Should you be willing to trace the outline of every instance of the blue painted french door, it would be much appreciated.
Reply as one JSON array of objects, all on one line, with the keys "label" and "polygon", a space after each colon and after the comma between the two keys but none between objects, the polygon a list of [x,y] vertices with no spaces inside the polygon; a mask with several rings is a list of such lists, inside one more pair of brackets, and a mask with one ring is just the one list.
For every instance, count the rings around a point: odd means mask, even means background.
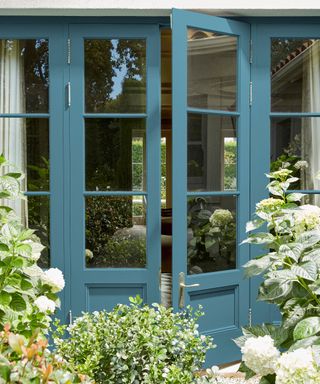
[{"label": "blue painted french door", "polygon": [[177,309],[189,304],[195,307],[202,304],[205,315],[200,321],[200,328],[203,333],[213,336],[218,346],[208,357],[208,364],[239,360],[239,350],[231,340],[241,334],[241,326],[248,324],[249,298],[249,282],[244,280],[241,266],[249,259],[248,246],[238,246],[245,237],[245,224],[249,217],[249,101],[250,91],[249,24],[180,10],[173,10],[172,19],[173,45],[173,248],[173,305]]},{"label": "blue painted french door", "polygon": [[71,54],[70,59],[70,83],[67,89],[70,112],[70,128],[71,170],[70,174],[71,260],[71,299],[70,308],[76,317],[81,311],[110,310],[118,303],[128,302],[128,297],[138,294],[147,302],[159,302],[160,248],[160,81],[159,66],[160,54],[159,27],[155,25],[116,24],[92,25],[70,25]]}]

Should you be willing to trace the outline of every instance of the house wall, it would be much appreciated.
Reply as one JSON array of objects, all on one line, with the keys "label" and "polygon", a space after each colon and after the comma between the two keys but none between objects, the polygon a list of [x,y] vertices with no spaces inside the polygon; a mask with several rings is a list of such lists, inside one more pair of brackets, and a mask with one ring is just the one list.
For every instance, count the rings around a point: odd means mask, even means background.
[{"label": "house wall", "polygon": [[291,0],[271,0],[267,1],[247,0],[163,0],[156,2],[148,0],[70,0],[55,0],[54,2],[51,0],[0,0],[0,15],[25,15],[75,16],[165,16],[169,15],[172,8],[178,8],[196,10],[223,16],[315,16],[320,15],[320,4],[319,0],[309,0],[303,1]]}]

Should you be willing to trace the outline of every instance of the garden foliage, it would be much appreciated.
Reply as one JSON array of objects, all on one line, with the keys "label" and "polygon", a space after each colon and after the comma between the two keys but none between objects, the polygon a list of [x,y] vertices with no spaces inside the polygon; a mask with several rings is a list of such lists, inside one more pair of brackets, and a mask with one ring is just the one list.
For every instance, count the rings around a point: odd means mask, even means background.
[{"label": "garden foliage", "polygon": [[121,383],[170,384],[186,384],[193,383],[195,379],[193,373],[201,368],[205,359],[206,351],[213,347],[211,339],[205,336],[200,336],[196,321],[201,314],[197,311],[194,315],[189,307],[185,312],[176,313],[157,304],[152,307],[142,304],[142,300],[139,296],[130,299],[131,305],[119,305],[112,311],[108,313],[104,311],[84,314],[75,320],[73,324],[68,328],[69,336],[66,340],[56,334],[54,338],[58,354],[68,361],[71,366],[75,367],[80,371],[94,378],[97,383],[112,384]]},{"label": "garden foliage", "polygon": [[[235,342],[242,348],[244,362],[241,369],[247,372],[248,376],[258,373],[262,375],[261,383],[284,383],[281,378],[281,364],[291,359],[298,359],[295,366],[299,367],[306,362],[299,362],[300,354],[310,355],[308,370],[313,373],[312,367],[317,366],[320,349],[320,207],[303,204],[303,193],[287,193],[291,185],[297,182],[297,178],[292,176],[292,170],[286,169],[281,169],[266,176],[270,178],[268,186],[271,197],[263,200],[256,205],[255,219],[247,224],[247,232],[255,231],[243,242],[258,245],[266,251],[256,259],[250,260],[244,267],[247,278],[263,274],[263,281],[260,285],[258,299],[276,305],[280,310],[282,317],[282,322],[280,327],[268,325],[256,326],[244,329],[244,335]],[[273,367],[267,372],[258,370],[250,357],[250,350],[255,350],[258,367],[271,350],[275,361]],[[292,383],[304,383],[308,379],[310,384],[318,382],[300,372],[303,379],[294,371],[295,367],[286,367],[292,369],[291,376],[297,378]],[[275,344],[264,353],[257,345],[262,337],[267,337]],[[289,351],[279,357],[281,353],[276,348]],[[320,378],[320,370],[313,376]],[[263,356],[257,359],[259,349]],[[266,339],[260,344],[266,346]],[[289,355],[295,351],[300,351],[293,355]],[[286,378],[291,375],[287,371]],[[266,369],[268,364],[263,364]]]}]

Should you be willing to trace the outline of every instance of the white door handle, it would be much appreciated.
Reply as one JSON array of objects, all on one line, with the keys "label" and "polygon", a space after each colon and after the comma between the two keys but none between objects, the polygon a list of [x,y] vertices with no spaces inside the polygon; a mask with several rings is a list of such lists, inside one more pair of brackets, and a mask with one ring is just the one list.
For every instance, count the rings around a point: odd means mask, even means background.
[{"label": "white door handle", "polygon": [[185,276],[184,272],[180,272],[179,275],[179,307],[182,308],[185,306],[185,289],[187,288],[191,288],[198,287],[201,285],[197,283],[193,284],[185,284]]}]

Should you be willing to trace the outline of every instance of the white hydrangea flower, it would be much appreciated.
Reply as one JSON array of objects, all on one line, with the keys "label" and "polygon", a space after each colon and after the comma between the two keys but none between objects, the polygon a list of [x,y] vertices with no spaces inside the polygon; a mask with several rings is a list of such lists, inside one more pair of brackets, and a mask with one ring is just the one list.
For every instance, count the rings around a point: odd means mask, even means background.
[{"label": "white hydrangea flower", "polygon": [[233,217],[231,212],[229,210],[225,209],[216,209],[211,216],[209,220],[213,227],[214,226],[225,226],[232,222],[233,221]]},{"label": "white hydrangea flower", "polygon": [[44,312],[44,313],[48,311],[52,313],[55,311],[56,306],[54,301],[49,299],[45,296],[41,296],[37,298],[34,303],[38,308],[40,312]]},{"label": "white hydrangea flower", "polygon": [[64,287],[65,285],[65,281],[63,275],[63,273],[57,268],[50,268],[49,270],[45,271],[42,277],[43,283],[51,286],[53,292],[57,292],[61,291]]},{"label": "white hydrangea flower", "polygon": [[261,337],[254,337],[247,339],[244,345],[241,349],[242,355],[242,360],[245,362],[246,366],[259,375],[263,376],[274,373],[277,361],[280,355],[280,353],[274,345],[274,340],[269,336],[268,335]]},{"label": "white hydrangea flower", "polygon": [[296,226],[300,226],[309,230],[315,229],[316,228],[320,226],[320,208],[317,206],[307,204],[301,206],[296,210],[294,214],[295,220],[295,224]]},{"label": "white hydrangea flower", "polygon": [[311,347],[305,349],[301,348],[294,351],[285,353],[279,358],[278,363],[276,369],[276,384],[320,384],[320,370],[317,366],[313,352]]},{"label": "white hydrangea flower", "polygon": [[308,168],[308,162],[303,160],[299,160],[301,161],[297,161],[294,165],[295,168],[298,169]]}]

